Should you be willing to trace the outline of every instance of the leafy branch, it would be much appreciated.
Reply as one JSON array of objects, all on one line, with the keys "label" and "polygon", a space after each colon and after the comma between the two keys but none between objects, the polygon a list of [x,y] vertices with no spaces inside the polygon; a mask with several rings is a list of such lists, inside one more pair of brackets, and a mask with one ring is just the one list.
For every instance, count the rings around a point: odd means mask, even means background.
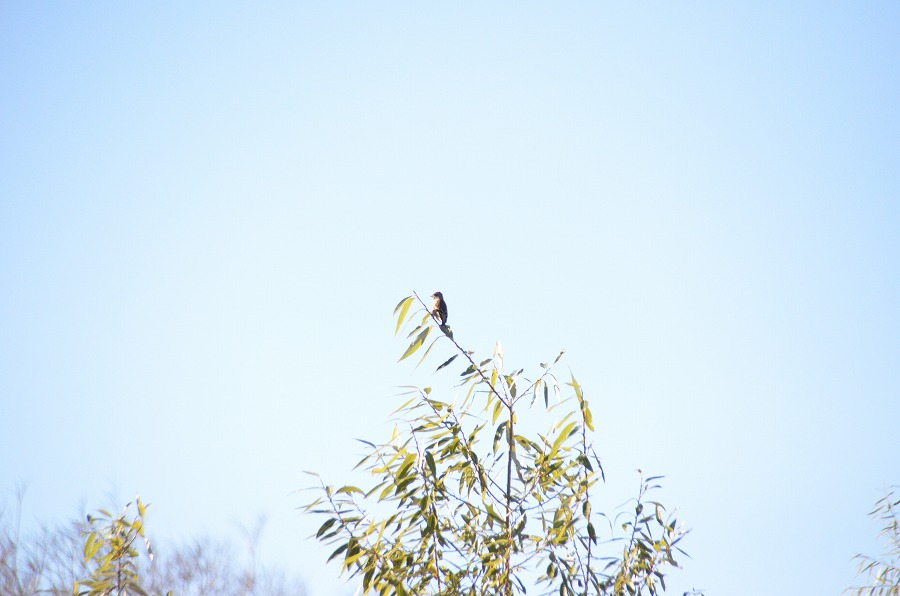
[{"label": "leafy branch", "polygon": [[[634,517],[623,525],[625,537],[616,536],[611,522],[609,538],[601,540],[593,521],[609,516],[592,510],[592,488],[606,476],[591,443],[594,421],[582,388],[573,375],[568,383],[574,395],[562,400],[560,383],[552,372],[562,353],[530,382],[523,369],[504,373],[502,347],[498,341],[491,357],[479,361],[456,340],[449,326],[443,325],[416,293],[397,303],[395,333],[413,322],[401,361],[423,350],[418,366],[426,360],[435,344],[446,337],[457,352],[435,368],[435,373],[450,367],[460,355],[464,363],[457,385],[462,397],[449,402],[437,398],[431,387],[409,388],[410,398],[394,412],[401,418],[389,441],[379,444],[364,441],[370,451],[356,466],[373,477],[373,485],[365,489],[354,486],[332,487],[319,480],[319,496],[302,509],[325,517],[314,538],[335,547],[328,560],[341,560],[341,572],[361,579],[363,593],[508,595],[526,592],[533,584],[562,595],[656,593],[669,567],[678,566],[673,555],[684,533],[672,520],[662,519],[663,506],[645,498],[658,478],[641,479]],[[527,436],[519,433],[519,415],[555,415],[548,432]],[[618,555],[614,543],[624,540],[624,549]],[[434,330],[442,332],[424,346]],[[543,395],[543,408],[534,407]],[[650,506],[655,514],[641,513]]]},{"label": "leafy branch", "polygon": [[898,518],[898,508],[900,508],[900,499],[896,498],[895,491],[898,487],[891,487],[882,498],[877,501],[874,508],[868,515],[874,519],[879,520],[884,524],[878,536],[887,542],[886,548],[882,558],[871,557],[863,554],[858,554],[853,558],[859,561],[857,575],[867,574],[869,578],[869,584],[859,587],[849,588],[844,592],[850,592],[857,595],[882,596],[900,596],[900,518]]}]

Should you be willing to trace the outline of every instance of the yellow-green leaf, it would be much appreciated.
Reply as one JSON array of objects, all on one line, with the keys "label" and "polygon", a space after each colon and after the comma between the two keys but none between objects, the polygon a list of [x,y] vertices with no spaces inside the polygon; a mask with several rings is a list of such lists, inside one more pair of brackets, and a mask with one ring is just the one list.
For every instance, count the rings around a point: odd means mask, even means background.
[{"label": "yellow-green leaf", "polygon": [[426,327],[416,338],[409,346],[406,351],[399,360],[400,361],[405,359],[417,351],[423,344],[428,335],[431,330],[431,327]]},{"label": "yellow-green leaf", "polygon": [[398,303],[394,310],[395,315],[400,310],[397,320],[397,324],[395,330],[395,334],[398,333],[412,304],[414,300],[414,296],[409,296]]},{"label": "yellow-green leaf", "polygon": [[97,540],[97,536],[96,532],[93,532],[88,535],[84,548],[84,560],[86,563],[92,559],[102,544],[102,542]]}]

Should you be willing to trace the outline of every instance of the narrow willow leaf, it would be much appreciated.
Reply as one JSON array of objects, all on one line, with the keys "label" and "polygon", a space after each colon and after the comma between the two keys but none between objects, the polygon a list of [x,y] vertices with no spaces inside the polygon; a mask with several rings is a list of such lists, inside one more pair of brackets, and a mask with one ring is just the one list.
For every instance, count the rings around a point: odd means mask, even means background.
[{"label": "narrow willow leaf", "polygon": [[533,383],[531,387],[532,389],[532,394],[531,405],[533,405],[537,398],[543,380],[539,379]]},{"label": "narrow willow leaf", "polygon": [[355,486],[344,486],[337,490],[334,494],[340,494],[344,493],[353,496],[351,495],[355,493],[364,494],[364,492],[359,488]]},{"label": "narrow willow leaf", "polygon": [[460,354],[455,354],[447,360],[440,365],[435,371],[436,372],[446,367],[454,361],[459,355]]},{"label": "narrow willow leaf", "polygon": [[426,327],[416,338],[409,346],[406,351],[403,355],[398,361],[402,361],[417,351],[421,347],[431,330],[431,327]]},{"label": "narrow willow leaf", "polygon": [[327,561],[330,561],[342,553],[348,548],[348,544],[344,544],[340,546],[328,557]]},{"label": "narrow willow leaf", "polygon": [[571,386],[575,390],[576,396],[580,405],[583,403],[583,393],[582,389],[580,385],[575,378],[573,374],[571,376],[571,381],[567,384]]},{"label": "narrow willow leaf", "polygon": [[89,534],[84,547],[84,562],[86,563],[90,561],[94,556],[101,545],[101,542],[97,541],[97,536],[95,532]]},{"label": "narrow willow leaf", "polygon": [[[395,415],[402,411],[406,410],[410,404],[418,401],[418,397],[415,397],[405,402],[391,413],[391,417]],[[373,448],[377,447],[373,443],[359,439],[356,439],[368,445]],[[409,409],[414,409],[413,407]]]},{"label": "narrow willow leaf", "polygon": [[503,404],[498,399],[494,406],[492,416],[492,424],[496,423],[496,421],[499,417],[500,414],[503,410]]},{"label": "narrow willow leaf", "polygon": [[400,300],[393,311],[393,314],[395,314],[402,308],[405,303],[410,302],[412,301],[414,297],[413,296],[409,296],[402,299]]},{"label": "narrow willow leaf", "polygon": [[408,311],[414,300],[414,296],[409,296],[398,303],[394,310],[394,314],[397,314],[398,310],[400,311],[397,320],[395,335],[398,333],[406,317]]},{"label": "narrow willow leaf", "polygon": [[316,534],[316,538],[320,538],[330,528],[339,520],[335,518],[330,518],[325,521],[319,529]]},{"label": "narrow willow leaf", "polygon": [[590,409],[589,409],[587,401],[583,401],[581,409],[582,409],[583,417],[586,426],[590,431],[594,431],[594,428],[592,420],[592,414]]},{"label": "narrow willow leaf", "polygon": [[496,453],[498,444],[502,437],[505,429],[509,421],[503,421],[496,429],[493,441],[493,452]]},{"label": "narrow willow leaf", "polygon": [[409,453],[406,457],[399,468],[395,476],[396,481],[403,478],[415,462],[417,456],[413,453]]},{"label": "narrow willow leaf", "polygon": [[577,423],[576,421],[572,421],[563,428],[554,442],[548,455],[548,459],[554,457],[557,453],[562,444],[576,429]]},{"label": "narrow willow leaf", "polygon": [[417,369],[420,364],[425,360],[432,349],[439,338],[435,338],[431,343],[414,368]]},{"label": "narrow willow leaf", "polygon": [[515,398],[517,394],[517,389],[514,377],[512,375],[508,375],[504,377],[506,382],[509,389],[510,397]]}]

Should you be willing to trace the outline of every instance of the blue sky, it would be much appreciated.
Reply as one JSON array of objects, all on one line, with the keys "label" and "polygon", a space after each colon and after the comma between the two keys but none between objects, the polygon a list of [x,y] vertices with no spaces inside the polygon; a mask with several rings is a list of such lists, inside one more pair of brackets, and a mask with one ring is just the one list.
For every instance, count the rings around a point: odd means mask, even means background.
[{"label": "blue sky", "polygon": [[432,382],[395,361],[405,346],[393,336],[391,308],[410,292],[444,291],[458,339],[485,354],[501,339],[508,367],[535,366],[563,348],[592,405],[611,493],[631,490],[635,468],[667,476],[661,497],[692,527],[685,570],[671,577],[672,594],[696,585],[711,594],[834,594],[854,582],[853,553],[878,551],[867,513],[885,486],[900,483],[900,74],[900,7],[890,2],[850,3],[492,3],[23,3],[0,5],[0,488],[6,503],[26,484],[25,521],[54,520],[139,492],[151,507],[149,526],[161,540],[228,531],[264,512],[269,519],[262,555],[302,575],[314,595],[353,594],[323,562],[330,550],[305,539],[316,523],[298,516],[307,469],[342,484],[361,452],[354,438],[386,439],[397,385]]}]

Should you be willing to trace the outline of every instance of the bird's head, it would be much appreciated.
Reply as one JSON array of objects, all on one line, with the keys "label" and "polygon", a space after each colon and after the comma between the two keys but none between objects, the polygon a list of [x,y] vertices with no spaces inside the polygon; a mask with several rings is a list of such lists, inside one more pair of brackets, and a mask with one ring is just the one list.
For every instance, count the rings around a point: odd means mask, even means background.
[{"label": "bird's head", "polygon": [[442,293],[438,291],[438,292],[433,293],[432,296],[434,298],[443,299],[443,297]]}]

